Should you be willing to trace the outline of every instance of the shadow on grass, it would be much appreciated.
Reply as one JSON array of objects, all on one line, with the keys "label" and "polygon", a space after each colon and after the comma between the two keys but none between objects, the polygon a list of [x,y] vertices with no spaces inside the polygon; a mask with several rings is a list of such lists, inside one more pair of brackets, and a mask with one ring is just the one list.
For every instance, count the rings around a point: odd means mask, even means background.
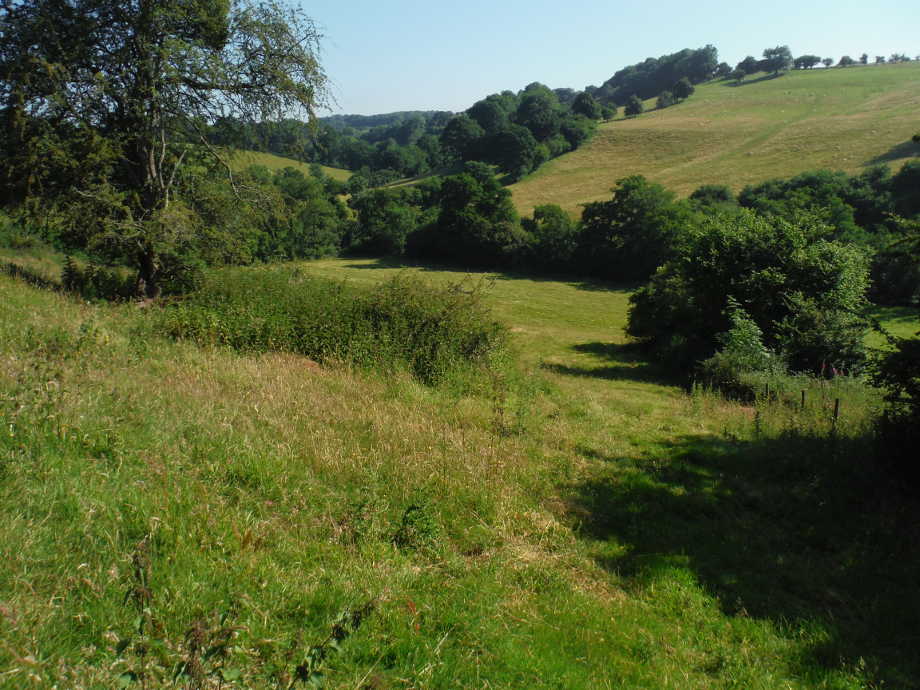
[{"label": "shadow on grass", "polygon": [[[832,670],[852,670],[864,659],[870,680],[886,687],[917,687],[920,669],[920,505],[901,496],[869,465],[869,441],[789,436],[783,438],[744,442],[706,437],[684,437],[659,451],[663,458],[603,458],[596,477],[577,486],[570,513],[578,522],[579,537],[591,543],[597,562],[622,578],[626,587],[645,588],[677,569],[689,569],[703,588],[716,598],[725,614],[769,619],[789,636],[813,630],[795,672],[817,682]],[[624,472],[624,465],[639,471]]]},{"label": "shadow on grass", "polygon": [[608,365],[596,366],[579,366],[551,363],[544,363],[541,368],[558,374],[579,377],[591,377],[614,381],[628,381],[642,383],[651,383],[666,386],[675,386],[681,383],[680,379],[644,359],[636,344],[622,344],[595,342],[575,345],[571,348],[579,353],[596,355],[612,362]]},{"label": "shadow on grass", "polygon": [[726,85],[733,88],[747,86],[774,79],[779,78],[785,75],[785,73],[779,73],[775,74],[768,74],[754,79],[746,80],[739,82],[735,81],[727,82]]},{"label": "shadow on grass", "polygon": [[916,143],[911,140],[908,140],[894,146],[888,151],[865,162],[864,165],[872,165],[885,164],[895,160],[916,156],[920,156],[920,144]]},{"label": "shadow on grass", "polygon": [[400,257],[370,257],[353,256],[345,258],[370,260],[374,263],[360,263],[348,264],[344,268],[365,270],[394,269],[409,268],[422,271],[441,272],[450,272],[466,275],[482,275],[491,279],[504,281],[525,280],[536,282],[553,282],[566,284],[583,291],[600,292],[623,292],[635,289],[638,284],[617,284],[583,279],[563,274],[541,274],[503,269],[466,268],[453,264],[445,264],[417,261]]}]

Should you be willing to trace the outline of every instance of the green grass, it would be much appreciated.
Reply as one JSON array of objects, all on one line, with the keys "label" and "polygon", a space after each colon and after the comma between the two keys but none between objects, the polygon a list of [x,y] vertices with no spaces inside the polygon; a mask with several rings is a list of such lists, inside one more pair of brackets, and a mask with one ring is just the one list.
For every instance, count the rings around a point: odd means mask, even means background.
[{"label": "green grass", "polygon": [[[310,164],[264,152],[246,151],[236,151],[231,161],[231,165],[236,169],[242,169],[252,165],[261,165],[273,171],[280,170],[289,167],[299,170],[305,175],[309,175]],[[348,180],[352,173],[347,170],[325,166],[321,166],[325,175],[332,178],[343,182]]]},{"label": "green grass", "polygon": [[[0,687],[111,687],[122,673],[146,674],[148,688],[165,685],[175,668],[226,674],[239,687],[278,687],[314,650],[329,687],[802,688],[913,687],[920,672],[916,651],[918,622],[917,507],[891,494],[868,462],[863,433],[879,401],[874,393],[847,380],[811,385],[804,412],[792,401],[765,399],[744,407],[701,392],[689,396],[634,354],[622,333],[629,292],[619,287],[494,275],[488,301],[513,330],[523,372],[481,394],[424,385],[407,375],[370,373],[334,365],[320,368],[293,354],[247,355],[156,338],[148,312],[129,305],[87,305],[0,278]],[[371,286],[407,269],[369,260],[328,260],[299,265],[303,272]],[[338,652],[322,644],[343,612],[356,612],[370,601],[374,607],[356,628],[344,626]],[[415,266],[429,282],[455,282],[465,274]],[[843,401],[837,437],[829,436],[834,399]],[[206,659],[192,650],[198,643],[217,652]]]},{"label": "green grass", "polygon": [[[727,184],[737,192],[744,186],[777,177],[788,177],[808,170],[826,168],[854,173],[880,161],[898,169],[902,163],[920,154],[920,146],[910,141],[918,128],[917,114],[920,103],[920,63],[790,72],[777,78],[751,78],[739,87],[728,81],[699,85],[695,94],[684,103],[659,111],[651,110],[636,118],[602,124],[594,138],[578,150],[545,164],[541,169],[511,188],[519,213],[530,214],[535,205],[553,203],[577,214],[581,204],[607,198],[617,179],[639,173],[685,196],[703,184]],[[654,100],[646,102],[646,108],[654,108]]]}]

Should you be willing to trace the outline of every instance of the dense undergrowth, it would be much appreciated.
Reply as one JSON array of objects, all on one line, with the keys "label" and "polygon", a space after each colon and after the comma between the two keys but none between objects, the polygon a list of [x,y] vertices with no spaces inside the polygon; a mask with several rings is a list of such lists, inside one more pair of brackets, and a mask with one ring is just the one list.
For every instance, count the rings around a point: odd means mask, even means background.
[{"label": "dense undergrowth", "polygon": [[482,301],[483,286],[470,283],[435,288],[410,275],[402,275],[372,289],[356,289],[344,283],[304,275],[297,270],[283,269],[227,270],[211,272],[199,289],[162,310],[159,328],[174,338],[188,338],[200,344],[225,345],[246,352],[282,351],[304,355],[322,363],[339,362],[381,369],[405,368],[425,383],[438,383],[449,377],[469,374],[474,368],[491,369],[508,358],[506,329],[493,319]]}]

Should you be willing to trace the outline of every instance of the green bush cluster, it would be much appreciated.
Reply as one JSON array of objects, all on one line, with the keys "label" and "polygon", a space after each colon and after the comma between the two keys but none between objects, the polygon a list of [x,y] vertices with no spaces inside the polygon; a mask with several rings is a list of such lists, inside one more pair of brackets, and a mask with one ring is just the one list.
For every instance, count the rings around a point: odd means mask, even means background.
[{"label": "green bush cluster", "polygon": [[200,289],[162,309],[159,327],[171,337],[190,339],[198,343],[227,346],[247,352],[285,351],[300,354],[322,362],[343,362],[354,365],[408,370],[421,381],[434,385],[459,372],[496,366],[506,351],[506,329],[492,318],[482,301],[482,289],[478,286],[434,287],[405,274],[364,292],[343,283],[306,277],[288,270],[228,269],[209,273]]},{"label": "green bush cluster", "polygon": [[65,261],[62,271],[61,283],[64,290],[81,296],[88,299],[104,299],[114,301],[130,300],[135,294],[136,281],[133,276],[125,274],[117,270],[91,264],[81,269],[69,255]]}]

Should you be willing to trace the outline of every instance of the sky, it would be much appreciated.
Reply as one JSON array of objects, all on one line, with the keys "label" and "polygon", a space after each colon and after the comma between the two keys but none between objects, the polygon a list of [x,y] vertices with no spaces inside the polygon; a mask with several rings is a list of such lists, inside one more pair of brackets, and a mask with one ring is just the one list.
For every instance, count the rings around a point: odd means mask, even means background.
[{"label": "sky", "polygon": [[843,55],[889,55],[893,52],[920,55],[920,0],[818,0],[780,3],[713,0],[660,0],[646,3],[609,0],[467,0],[454,3],[439,1],[301,0],[301,8],[315,21],[323,35],[320,58],[331,84],[335,105],[328,113],[373,114],[407,110],[464,110],[481,98],[505,90],[517,91],[535,80],[554,88],[582,89],[587,85],[599,85],[624,66],[677,51],[712,44],[718,48],[720,60],[733,65],[749,54],[760,57],[764,48],[788,44],[794,55],[816,54],[837,60]]}]

